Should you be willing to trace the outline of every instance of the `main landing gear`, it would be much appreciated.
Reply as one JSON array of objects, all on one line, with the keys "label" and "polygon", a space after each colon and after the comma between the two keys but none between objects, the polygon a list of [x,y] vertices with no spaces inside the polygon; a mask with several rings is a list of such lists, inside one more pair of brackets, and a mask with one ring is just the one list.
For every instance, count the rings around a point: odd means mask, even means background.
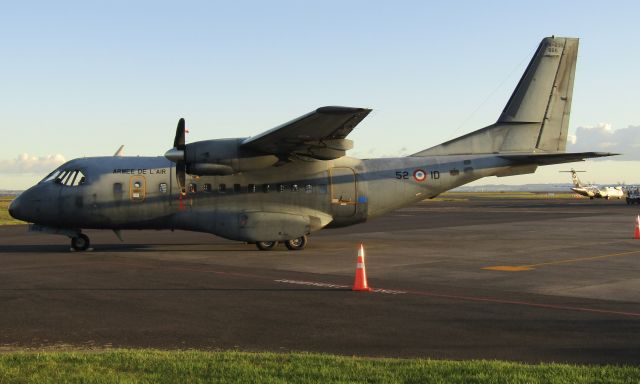
[{"label": "main landing gear", "polygon": [[[302,236],[295,239],[285,241],[285,246],[290,250],[296,251],[304,249],[307,243],[307,236]],[[274,249],[278,245],[278,241],[260,241],[255,243],[259,250],[265,251],[269,251]]]}]

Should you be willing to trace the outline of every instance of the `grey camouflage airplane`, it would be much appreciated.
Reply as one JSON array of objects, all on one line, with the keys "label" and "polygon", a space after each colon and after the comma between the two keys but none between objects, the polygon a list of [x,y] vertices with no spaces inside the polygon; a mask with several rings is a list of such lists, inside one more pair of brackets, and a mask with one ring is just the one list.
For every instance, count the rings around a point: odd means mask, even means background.
[{"label": "grey camouflage airplane", "polygon": [[210,140],[185,144],[185,121],[179,120],[173,147],[162,157],[125,157],[118,151],[115,156],[74,159],[64,164],[14,200],[8,208],[12,217],[32,223],[30,230],[68,235],[74,250],[87,250],[90,241],[81,229],[112,229],[120,239],[120,231],[130,229],[175,229],[205,232],[229,239],[256,244],[260,250],[271,250],[281,241],[291,250],[304,249],[309,234],[326,227],[340,227],[360,223],[486,176],[506,176],[533,173],[538,166],[578,161],[612,154],[599,152],[565,153],[578,46],[577,38],[548,37],[543,39],[498,120],[494,124],[406,157],[396,158],[360,159],[344,156],[353,145],[346,137],[372,110],[363,108],[323,107],[254,137]]}]

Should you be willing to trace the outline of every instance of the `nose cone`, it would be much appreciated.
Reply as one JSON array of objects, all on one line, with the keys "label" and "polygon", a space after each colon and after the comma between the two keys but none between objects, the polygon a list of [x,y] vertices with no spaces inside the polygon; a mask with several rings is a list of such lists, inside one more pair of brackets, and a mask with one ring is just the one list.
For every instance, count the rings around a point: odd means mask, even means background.
[{"label": "nose cone", "polygon": [[184,161],[185,155],[185,154],[184,150],[180,150],[176,148],[172,148],[165,153],[165,158],[173,162]]},{"label": "nose cone", "polygon": [[8,208],[9,214],[14,218],[20,220],[20,201],[19,203],[20,197],[16,197],[10,204]]}]

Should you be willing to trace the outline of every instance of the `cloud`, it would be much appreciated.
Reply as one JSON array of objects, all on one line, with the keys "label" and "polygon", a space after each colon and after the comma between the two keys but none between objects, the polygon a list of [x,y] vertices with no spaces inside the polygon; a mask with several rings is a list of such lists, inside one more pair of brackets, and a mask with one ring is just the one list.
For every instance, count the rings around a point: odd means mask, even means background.
[{"label": "cloud", "polygon": [[65,162],[65,158],[61,154],[49,155],[40,157],[27,154],[28,153],[19,154],[15,159],[7,160],[0,160],[0,173],[5,174],[40,174],[52,171],[54,169]]},{"label": "cloud", "polygon": [[567,149],[568,152],[582,152],[595,151],[619,153],[623,155],[609,158],[613,160],[640,160],[640,126],[631,126],[624,128],[614,130],[611,124],[605,123],[601,123],[594,126],[577,127],[575,135],[569,135]]}]

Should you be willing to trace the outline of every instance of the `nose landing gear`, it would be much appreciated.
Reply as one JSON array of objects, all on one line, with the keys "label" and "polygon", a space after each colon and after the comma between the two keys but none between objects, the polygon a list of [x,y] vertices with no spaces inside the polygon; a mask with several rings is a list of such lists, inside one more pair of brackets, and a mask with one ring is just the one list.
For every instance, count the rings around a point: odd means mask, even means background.
[{"label": "nose landing gear", "polygon": [[71,238],[71,247],[76,251],[84,251],[88,249],[90,245],[90,242],[89,237],[84,234],[80,233],[75,236]]},{"label": "nose landing gear", "polygon": [[71,249],[75,251],[85,251],[89,249],[90,243],[89,237],[84,234],[82,234],[80,228],[66,228],[52,227],[35,224],[29,224],[29,232],[44,233],[68,236],[71,240]]}]

